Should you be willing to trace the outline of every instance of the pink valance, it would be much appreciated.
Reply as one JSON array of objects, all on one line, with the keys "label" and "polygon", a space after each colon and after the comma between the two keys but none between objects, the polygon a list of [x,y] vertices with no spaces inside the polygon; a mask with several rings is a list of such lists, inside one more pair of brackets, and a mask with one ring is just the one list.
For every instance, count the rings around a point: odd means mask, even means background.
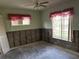
[{"label": "pink valance", "polygon": [[59,16],[64,15],[70,15],[74,14],[73,8],[67,8],[69,9],[65,9],[62,11],[58,11],[51,13],[50,12],[50,17],[57,15],[61,15]]},{"label": "pink valance", "polygon": [[29,17],[31,20],[31,15],[27,15],[15,14],[8,14],[9,21],[10,20],[23,20],[23,17]]}]

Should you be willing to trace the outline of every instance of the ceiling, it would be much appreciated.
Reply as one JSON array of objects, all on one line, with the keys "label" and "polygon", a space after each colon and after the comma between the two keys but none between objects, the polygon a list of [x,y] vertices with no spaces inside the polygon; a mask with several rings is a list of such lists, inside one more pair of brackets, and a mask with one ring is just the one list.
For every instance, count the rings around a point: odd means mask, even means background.
[{"label": "ceiling", "polygon": [[[0,0],[0,7],[9,8],[16,8],[29,9],[34,9],[34,6],[35,0]],[[53,6],[60,3],[68,1],[66,0],[39,0],[39,2],[41,2],[48,1],[49,3],[45,5],[48,7],[52,5]],[[41,10],[46,8],[41,7],[37,9]]]}]

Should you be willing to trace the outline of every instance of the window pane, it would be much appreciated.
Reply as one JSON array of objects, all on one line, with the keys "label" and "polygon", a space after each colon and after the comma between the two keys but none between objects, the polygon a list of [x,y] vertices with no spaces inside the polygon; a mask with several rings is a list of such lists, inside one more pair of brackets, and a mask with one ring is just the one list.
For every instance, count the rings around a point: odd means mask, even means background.
[{"label": "window pane", "polygon": [[23,25],[29,25],[30,23],[30,18],[28,17],[23,17]]},{"label": "window pane", "polygon": [[62,39],[60,40],[70,41],[71,43],[71,22],[70,24],[71,20],[70,22],[71,14],[70,16],[69,12],[64,12],[60,13],[53,15],[52,19],[51,17],[52,21],[52,25],[53,31],[52,29],[53,34],[52,32],[53,35],[53,38]]},{"label": "window pane", "polygon": [[69,19],[69,15],[66,15],[62,17],[62,40],[68,41],[68,31]]},{"label": "window pane", "polygon": [[11,20],[11,24],[12,26],[16,26],[19,25],[19,20]]},{"label": "window pane", "polygon": [[56,17],[53,17],[52,22],[53,24],[52,23],[53,29],[53,38],[61,39],[61,16],[55,16]]}]

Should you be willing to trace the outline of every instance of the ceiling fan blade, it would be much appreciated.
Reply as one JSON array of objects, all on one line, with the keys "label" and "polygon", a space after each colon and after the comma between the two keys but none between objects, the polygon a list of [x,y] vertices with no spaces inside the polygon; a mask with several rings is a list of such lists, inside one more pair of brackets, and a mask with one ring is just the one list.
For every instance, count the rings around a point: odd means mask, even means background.
[{"label": "ceiling fan blade", "polygon": [[42,2],[39,4],[46,4],[50,2],[47,1],[46,2]]},{"label": "ceiling fan blade", "polygon": [[39,6],[46,7],[48,6],[42,5]]}]

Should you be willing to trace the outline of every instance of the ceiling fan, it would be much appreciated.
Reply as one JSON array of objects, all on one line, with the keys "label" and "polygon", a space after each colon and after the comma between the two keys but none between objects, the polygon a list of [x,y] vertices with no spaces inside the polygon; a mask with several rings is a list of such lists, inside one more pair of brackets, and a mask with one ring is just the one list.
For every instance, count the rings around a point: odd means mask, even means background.
[{"label": "ceiling fan", "polygon": [[33,0],[36,1],[34,3],[34,5],[35,3],[34,8],[45,7],[43,8],[47,7],[46,4],[50,3],[47,1],[41,2],[38,0]]}]

